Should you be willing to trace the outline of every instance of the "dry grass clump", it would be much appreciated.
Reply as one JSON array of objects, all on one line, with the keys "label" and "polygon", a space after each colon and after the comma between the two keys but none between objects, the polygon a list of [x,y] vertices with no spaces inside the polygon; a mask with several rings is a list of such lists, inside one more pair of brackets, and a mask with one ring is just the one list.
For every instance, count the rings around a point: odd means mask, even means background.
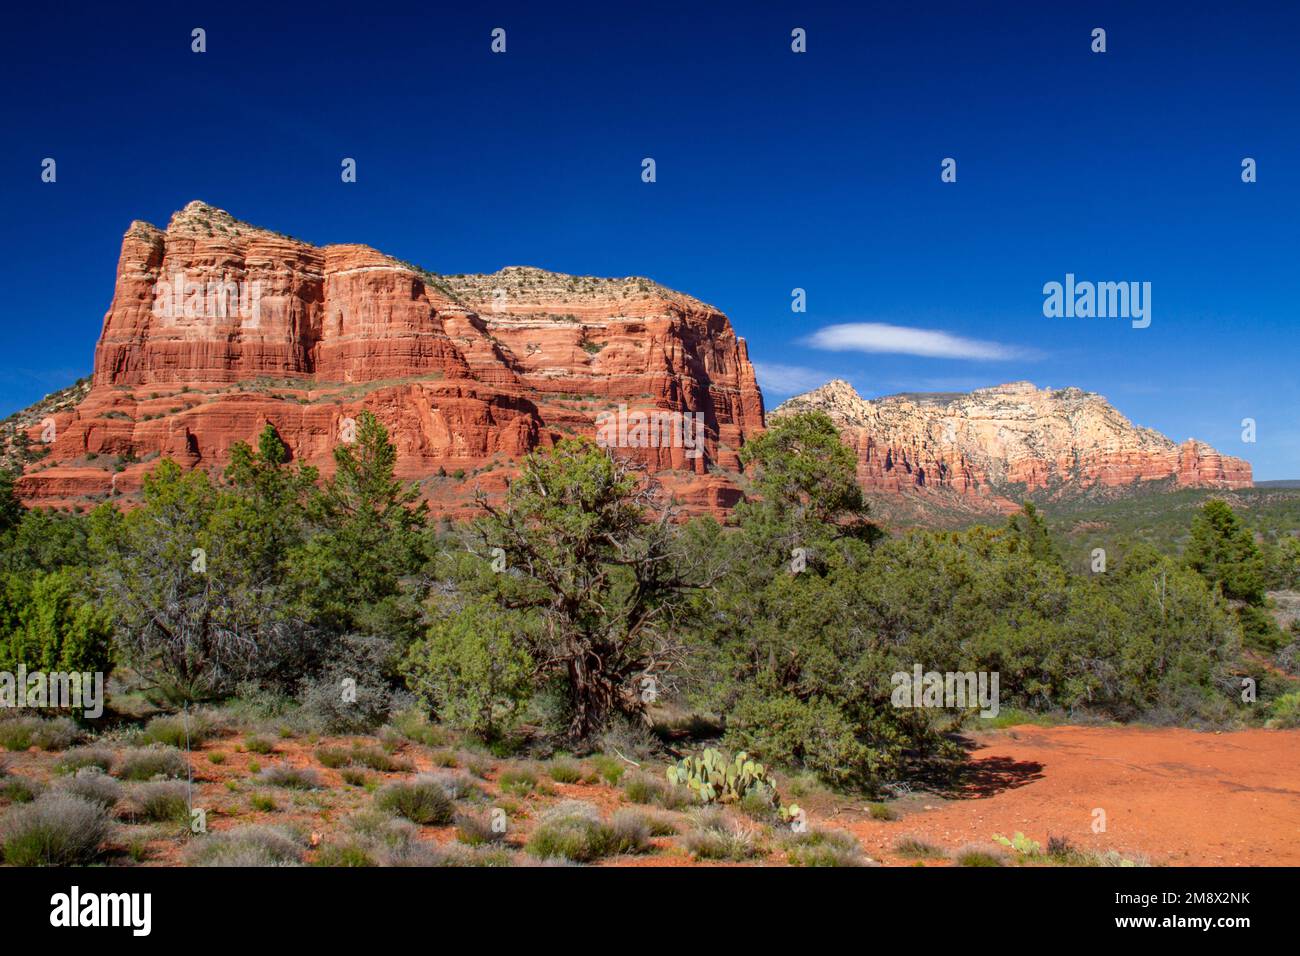
[{"label": "dry grass clump", "polygon": [[189,771],[188,763],[183,753],[172,746],[154,744],[146,747],[134,748],[127,751],[116,764],[115,773],[122,780],[145,781],[157,778],[185,778]]},{"label": "dry grass clump", "polygon": [[0,842],[5,863],[14,866],[68,866],[89,864],[97,858],[100,846],[110,833],[111,827],[107,813],[102,806],[71,793],[49,792],[27,805],[11,809],[0,824]]},{"label": "dry grass clump", "polygon": [[113,752],[106,747],[90,745],[91,746],[74,747],[68,750],[54,765],[54,772],[62,774],[71,774],[87,767],[95,767],[107,773],[112,767],[114,758]]},{"label": "dry grass clump", "polygon": [[539,786],[539,778],[537,772],[531,766],[521,765],[514,765],[501,770],[496,781],[503,792],[518,797],[526,797],[537,791]]},{"label": "dry grass clump", "polygon": [[286,765],[276,765],[263,769],[257,778],[259,783],[288,789],[309,790],[322,788],[323,784],[319,776],[315,771],[308,768],[299,768]]},{"label": "dry grass clump", "polygon": [[75,723],[67,717],[44,718],[36,716],[19,716],[0,720],[0,747],[10,751],[20,751],[27,750],[34,746],[45,751],[65,750],[76,741],[80,733]]},{"label": "dry grass clump", "polygon": [[262,826],[244,826],[232,830],[213,833],[192,842],[185,856],[186,865],[198,867],[260,867],[301,865],[303,858],[303,847],[299,841],[281,829]]},{"label": "dry grass clump", "polygon": [[1005,853],[1000,850],[976,844],[967,844],[953,853],[952,857],[955,865],[962,867],[1000,867],[1005,865],[1007,858]]},{"label": "dry grass clump", "polygon": [[36,799],[45,789],[44,785],[37,781],[18,775],[6,775],[0,779],[0,798],[16,804],[22,804],[29,803]]},{"label": "dry grass clump", "polygon": [[149,720],[140,734],[140,741],[145,744],[158,743],[182,749],[193,749],[216,733],[218,729],[217,721],[213,715],[205,710],[182,714],[160,715]]},{"label": "dry grass clump", "polygon": [[120,799],[122,792],[122,786],[117,780],[107,775],[97,767],[84,767],[71,776],[62,778],[57,785],[58,790],[78,796],[101,807],[106,812],[111,811]]},{"label": "dry grass clump", "polygon": [[184,782],[166,780],[140,783],[131,790],[131,798],[139,816],[151,822],[163,822],[167,821],[180,822],[187,820],[189,815],[189,788]]},{"label": "dry grass clump", "polygon": [[598,809],[591,804],[579,801],[564,801],[546,811],[530,836],[526,848],[530,855],[544,859],[559,857],[569,861],[583,863],[618,854],[643,852],[649,848],[650,825],[644,814],[634,810],[619,810],[607,822],[602,819]]},{"label": "dry grass clump", "polygon": [[376,807],[394,813],[417,824],[443,826],[453,822],[455,807],[451,796],[438,779],[427,775],[421,775],[410,781],[399,781],[388,784],[379,790],[375,798]]},{"label": "dry grass clump", "polygon": [[633,803],[655,805],[668,810],[677,810],[689,805],[691,802],[687,788],[672,786],[666,781],[642,772],[634,772],[623,776],[622,785],[625,797]]},{"label": "dry grass clump", "polygon": [[922,839],[912,836],[903,836],[896,841],[894,848],[899,855],[910,859],[938,859],[943,858],[947,855],[944,850]]},{"label": "dry grass clump", "polygon": [[682,838],[682,845],[695,859],[712,860],[742,861],[754,858],[764,853],[752,833],[723,811],[711,807],[696,814],[694,828]]},{"label": "dry grass clump", "polygon": [[581,766],[577,761],[563,757],[552,760],[547,766],[547,772],[553,781],[563,784],[576,784],[583,778],[583,771]]},{"label": "dry grass clump", "polygon": [[854,867],[870,865],[874,862],[864,854],[856,838],[844,831],[822,828],[813,828],[801,833],[794,833],[784,839],[788,862],[793,866],[816,867]]}]

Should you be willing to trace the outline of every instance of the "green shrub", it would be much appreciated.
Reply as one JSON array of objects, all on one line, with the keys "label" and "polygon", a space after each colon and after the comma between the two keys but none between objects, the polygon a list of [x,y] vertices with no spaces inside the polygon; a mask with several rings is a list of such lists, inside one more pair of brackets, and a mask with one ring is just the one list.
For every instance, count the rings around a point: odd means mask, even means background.
[{"label": "green shrub", "polygon": [[455,768],[459,766],[459,761],[456,752],[448,748],[440,748],[431,752],[430,759],[434,766],[446,768]]},{"label": "green shrub", "polygon": [[0,782],[0,797],[12,803],[20,804],[33,802],[44,790],[44,786],[40,783],[29,778],[16,775],[6,775]]},{"label": "green shrub", "polygon": [[406,672],[410,682],[449,724],[490,740],[510,725],[532,691],[534,668],[514,617],[483,597],[474,597],[453,612],[439,615],[431,623],[427,636],[413,645],[406,660]]},{"label": "green shrub", "polygon": [[189,787],[181,781],[148,781],[136,785],[132,791],[132,798],[141,817],[152,822],[188,822],[190,809]]},{"label": "green shrub", "polygon": [[345,748],[334,746],[323,746],[316,749],[315,754],[318,761],[326,768],[335,769],[343,767],[350,763],[350,752]]},{"label": "green shrub", "polygon": [[995,850],[977,845],[966,845],[956,851],[953,855],[954,864],[961,867],[1000,867],[1004,865],[1006,858],[1004,854]]},{"label": "green shrub", "polygon": [[633,803],[658,806],[673,811],[691,804],[689,793],[684,787],[675,787],[656,777],[638,771],[624,776],[622,786],[626,798]]},{"label": "green shrub", "polygon": [[275,752],[274,743],[266,737],[255,735],[244,738],[244,749],[251,753],[262,755],[267,755]]},{"label": "green shrub", "polygon": [[249,799],[250,807],[254,810],[260,812],[273,812],[277,810],[277,805],[273,796],[266,794],[255,793],[251,795]]},{"label": "green shrub", "polygon": [[80,733],[74,722],[65,717],[45,718],[34,716],[19,716],[0,720],[0,746],[10,751],[21,751],[34,747],[48,751],[64,750],[73,744]]},{"label": "green shrub", "polygon": [[521,797],[525,797],[536,791],[538,786],[538,774],[529,767],[519,766],[511,766],[501,771],[497,778],[497,782],[502,792]]},{"label": "green shrub", "polygon": [[548,764],[547,771],[553,781],[563,784],[576,784],[582,779],[582,768],[576,761],[564,758],[557,758]]},{"label": "green shrub", "polygon": [[445,728],[431,723],[426,715],[416,710],[406,710],[394,716],[390,724],[397,732],[414,742],[430,747],[442,747],[453,743],[453,735]]},{"label": "green shrub", "polygon": [[896,819],[897,815],[893,809],[887,804],[879,802],[872,802],[868,804],[868,813],[871,819],[879,821],[891,821]]},{"label": "green shrub", "polygon": [[378,808],[394,813],[417,824],[443,826],[452,823],[455,810],[454,803],[440,782],[425,776],[418,776],[411,781],[393,782],[383,787],[376,795],[375,801]]},{"label": "green shrub", "polygon": [[[0,670],[15,672],[21,664],[29,671],[91,673],[107,673],[113,668],[110,648],[111,616],[101,602],[94,599],[85,568],[67,566],[48,571],[32,569],[0,576],[0,604],[4,607],[5,627],[0,639]],[[29,512],[17,532],[40,539],[41,548],[52,546],[64,521]]]},{"label": "green shrub", "polygon": [[764,790],[755,790],[745,795],[737,805],[738,809],[751,818],[764,823],[775,823],[781,821],[780,809],[775,794]]},{"label": "green shrub", "polygon": [[353,748],[350,754],[350,762],[380,772],[411,772],[415,767],[408,761],[393,757],[381,749],[373,747],[364,747],[358,746]]},{"label": "green shrub", "polygon": [[313,865],[324,867],[372,867],[377,864],[364,847],[355,842],[346,842],[339,844],[327,844],[321,848]]},{"label": "green shrub", "polygon": [[99,847],[110,834],[109,819],[103,807],[70,793],[51,792],[43,795],[30,804],[11,809],[0,823],[0,840],[5,862],[12,866],[64,866],[83,865],[93,862],[99,854]]},{"label": "green shrub", "polygon": [[1274,700],[1269,709],[1269,718],[1266,725],[1271,728],[1290,729],[1300,727],[1300,692],[1292,692],[1281,696]]},{"label": "green shrub", "polygon": [[107,748],[96,746],[72,747],[57,761],[54,767],[55,772],[62,774],[74,773],[86,767],[95,767],[105,772],[111,769],[113,762],[113,752]]},{"label": "green shrub", "polygon": [[617,786],[629,766],[618,758],[604,754],[598,754],[591,758],[591,762],[600,778],[610,786]]},{"label": "green shrub", "polygon": [[135,781],[147,781],[157,777],[168,778],[188,777],[189,767],[184,754],[175,748],[158,744],[154,744],[147,747],[133,748],[125,752],[117,763],[115,771],[119,779]]},{"label": "green shrub", "polygon": [[192,749],[198,746],[212,734],[214,728],[210,717],[200,710],[192,713],[156,716],[147,723],[141,735],[141,742],[146,743],[157,743],[183,749]]},{"label": "green shrub", "polygon": [[341,776],[344,782],[353,786],[365,786],[369,780],[369,776],[363,770],[356,768],[345,768],[341,770]]},{"label": "green shrub", "polygon": [[590,804],[576,801],[564,801],[545,812],[531,834],[526,847],[529,854],[544,859],[557,857],[574,862],[590,862],[610,855],[642,852],[648,848],[649,827],[642,816],[634,811],[616,813],[608,823],[602,821],[598,810]]},{"label": "green shrub", "polygon": [[666,837],[676,835],[679,831],[677,824],[669,817],[663,814],[644,814],[644,818],[648,826],[650,837]]}]

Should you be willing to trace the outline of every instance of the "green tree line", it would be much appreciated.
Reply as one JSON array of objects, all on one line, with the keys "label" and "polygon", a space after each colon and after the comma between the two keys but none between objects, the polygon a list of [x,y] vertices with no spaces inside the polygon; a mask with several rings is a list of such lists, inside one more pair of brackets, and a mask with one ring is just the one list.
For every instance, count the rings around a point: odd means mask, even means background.
[{"label": "green tree line", "polygon": [[531,735],[580,749],[613,727],[650,727],[667,708],[702,715],[733,745],[776,765],[807,768],[836,786],[869,789],[960,757],[956,733],[979,724],[973,707],[895,707],[890,676],[904,671],[997,672],[1001,707],[1059,715],[1217,725],[1253,716],[1241,688],[1253,679],[1263,699],[1287,690],[1276,662],[1293,660],[1296,635],[1280,631],[1265,610],[1265,588],[1287,570],[1264,554],[1227,504],[1212,500],[1195,516],[1184,555],[1135,546],[1102,572],[1078,573],[1031,504],[996,528],[886,534],[872,522],[855,477],[854,458],[824,413],[784,419],[741,450],[748,496],[725,521],[682,517],[648,476],[587,440],[571,440],[527,456],[502,501],[479,498],[480,518],[451,528],[432,523],[416,487],[395,477],[396,451],[379,419],[363,412],[353,442],[337,446],[332,477],[295,463],[269,424],[253,446],[238,443],[220,475],[159,462],[132,508],[106,503],[84,516],[21,508],[9,475],[0,480],[0,669],[117,670],[118,679],[166,708],[251,694],[269,695],[315,714],[330,732],[364,732],[415,701],[436,719],[497,742]]}]

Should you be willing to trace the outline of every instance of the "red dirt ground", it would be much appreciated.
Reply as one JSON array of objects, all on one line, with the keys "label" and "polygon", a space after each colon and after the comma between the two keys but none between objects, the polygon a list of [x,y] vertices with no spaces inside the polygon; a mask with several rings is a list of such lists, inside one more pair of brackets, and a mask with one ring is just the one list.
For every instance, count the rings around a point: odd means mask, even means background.
[{"label": "red dirt ground", "polygon": [[[1064,836],[1082,850],[1117,850],[1128,858],[1145,857],[1154,865],[1300,865],[1300,731],[1254,729],[1220,733],[1141,727],[1025,726],[975,737],[978,745],[971,757],[977,772],[967,797],[946,800],[917,796],[918,809],[893,822],[828,820],[857,834],[871,856],[886,863],[908,863],[890,851],[900,835],[913,835],[949,850],[970,842],[989,846],[993,832],[1011,836],[1017,829],[1046,845],[1048,834]],[[1105,833],[1092,832],[1094,807],[1106,811]]]},{"label": "red dirt ground", "polygon": [[[1158,865],[1300,865],[1300,731],[1254,729],[1220,733],[1144,727],[1021,726],[976,736],[964,790],[944,796],[917,792],[888,803],[898,820],[871,820],[865,801],[814,793],[797,801],[808,809],[810,822],[853,832],[871,858],[886,865],[916,865],[894,850],[900,837],[911,836],[949,852],[968,844],[994,850],[993,834],[1022,832],[1046,846],[1048,836],[1066,837],[1079,851],[1119,851],[1125,858]],[[273,755],[243,753],[238,734],[205,743],[192,757],[199,804],[208,807],[213,831],[248,823],[296,823],[329,841],[348,814],[373,802],[366,790],[344,785],[339,771],[322,768],[305,740],[276,740]],[[513,801],[521,826],[508,840],[513,849],[520,849],[539,812],[558,799],[585,799],[608,813],[627,804],[620,790],[601,784],[559,784],[545,779],[543,792]],[[299,794],[258,785],[251,763],[313,767],[328,789]],[[612,866],[696,866],[701,865],[670,839],[656,839],[657,853],[602,861]],[[48,782],[57,755],[33,751],[6,755],[11,769]],[[152,843],[145,866],[181,864],[184,839],[165,830]],[[435,769],[430,749],[409,743],[399,754],[421,771]],[[253,793],[273,794],[278,808],[272,812],[254,812],[248,803]],[[425,827],[421,838],[441,843],[454,838],[451,827]],[[774,839],[769,853],[753,863],[781,866],[785,855]],[[496,797],[499,762],[481,784]],[[1106,811],[1106,832],[1093,832],[1094,808]],[[401,773],[371,773],[380,782],[407,776]],[[207,759],[212,750],[227,754],[221,765]],[[349,739],[330,739],[316,743],[347,744]]]}]

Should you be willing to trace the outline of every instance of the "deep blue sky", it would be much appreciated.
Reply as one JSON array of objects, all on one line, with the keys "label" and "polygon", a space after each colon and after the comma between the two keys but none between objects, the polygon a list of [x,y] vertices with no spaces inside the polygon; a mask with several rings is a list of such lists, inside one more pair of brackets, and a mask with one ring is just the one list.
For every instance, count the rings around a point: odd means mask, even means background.
[{"label": "deep blue sky", "polygon": [[[1258,479],[1300,477],[1297,282],[1300,176],[1296,4],[980,3],[865,5],[666,3],[644,4],[424,4],[398,15],[362,3],[278,13],[276,4],[102,5],[82,11],[26,3],[7,11],[0,49],[5,150],[0,150],[0,279],[6,292],[0,332],[0,415],[87,374],[112,285],[122,233],[136,217],[164,226],[173,210],[198,197],[247,220],[317,243],[362,241],[438,272],[479,272],[519,263],[584,274],[648,276],[726,310],[761,368],[768,404],[838,374],[869,396],[905,390],[953,390],[1016,380],[1101,391],[1133,420],[1181,440],[1193,435],[1254,463]],[[994,360],[818,350],[805,340],[828,324],[876,322],[1000,344],[1015,357]],[[1041,286],[1069,271],[1083,279],[1151,281],[1154,320],[1142,331],[1119,319],[1044,319]],[[507,29],[508,53],[489,53],[489,30]],[[358,183],[339,182],[343,156],[358,159]],[[958,183],[940,183],[942,158],[958,159]],[[207,29],[208,53],[190,53],[192,27]],[[1090,53],[1090,30],[1106,28],[1108,53]],[[42,158],[58,160],[58,183],[40,183]],[[1240,420],[1258,420],[1258,444],[1242,444]],[[808,53],[790,52],[790,30],[808,30]],[[1240,161],[1258,160],[1259,182],[1241,183]],[[807,289],[808,313],[790,312],[792,288]],[[656,158],[658,182],[641,183],[641,159]]]}]

